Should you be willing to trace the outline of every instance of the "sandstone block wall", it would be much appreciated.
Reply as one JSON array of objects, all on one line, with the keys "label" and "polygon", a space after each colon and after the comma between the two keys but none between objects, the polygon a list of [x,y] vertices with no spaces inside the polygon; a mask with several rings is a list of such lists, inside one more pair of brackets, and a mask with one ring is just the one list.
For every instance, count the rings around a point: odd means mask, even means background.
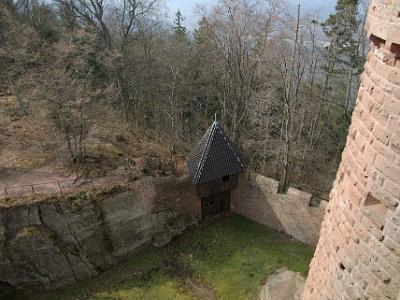
[{"label": "sandstone block wall", "polygon": [[302,299],[399,299],[400,283],[400,179],[400,0],[374,0],[370,5],[366,27],[371,43],[372,48],[368,56],[348,137],[335,183],[330,195],[331,199],[323,222],[320,239],[312,263]]},{"label": "sandstone block wall", "polygon": [[320,228],[327,202],[323,200],[320,205],[316,207],[310,207],[312,195],[294,188],[289,188],[287,194],[278,194],[278,181],[258,174],[248,174],[249,177],[241,176],[239,186],[232,194],[231,207],[232,211],[265,225],[288,234],[301,241],[312,245],[316,245],[319,237]]},{"label": "sandstone block wall", "polygon": [[145,178],[135,182],[125,190],[108,195],[100,199],[81,194],[72,199],[61,201],[59,199],[27,206],[0,208],[0,282],[15,286],[27,286],[43,289],[52,289],[79,282],[94,276],[122,260],[129,254],[142,245],[152,243],[156,246],[161,246],[169,242],[173,236],[181,233],[188,226],[197,222],[200,216],[199,201],[188,178]]}]

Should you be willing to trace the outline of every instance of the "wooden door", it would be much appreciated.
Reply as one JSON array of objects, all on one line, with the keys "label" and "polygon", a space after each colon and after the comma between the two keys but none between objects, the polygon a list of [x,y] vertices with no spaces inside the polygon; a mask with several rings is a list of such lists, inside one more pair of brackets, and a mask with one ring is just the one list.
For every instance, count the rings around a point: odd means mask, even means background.
[{"label": "wooden door", "polygon": [[230,191],[225,191],[208,197],[202,198],[202,219],[206,219],[208,217],[213,216],[225,211],[229,211],[230,209]]},{"label": "wooden door", "polygon": [[220,212],[229,211],[230,209],[230,198],[231,194],[230,191],[226,191],[219,194],[220,206]]}]

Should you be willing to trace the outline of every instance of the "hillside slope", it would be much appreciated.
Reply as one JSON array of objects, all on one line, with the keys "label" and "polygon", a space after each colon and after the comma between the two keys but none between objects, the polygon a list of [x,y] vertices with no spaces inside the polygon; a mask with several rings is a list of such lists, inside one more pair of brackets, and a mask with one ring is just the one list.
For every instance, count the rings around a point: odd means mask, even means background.
[{"label": "hillside slope", "polygon": [[[105,105],[100,108],[90,109],[98,117],[90,119],[90,127],[85,142],[86,156],[84,162],[78,165],[71,163],[64,136],[54,125],[49,115],[49,105],[44,101],[32,98],[28,100],[19,100],[13,95],[2,95],[0,99],[0,189],[4,191],[4,187],[10,187],[67,180],[78,178],[96,178],[106,176],[117,172],[129,174],[135,178],[145,175],[161,176],[170,174],[174,171],[172,165],[177,155],[171,152],[170,145],[161,138],[156,138],[153,133],[120,121],[120,114],[112,107]],[[21,105],[25,106],[23,114],[19,113],[21,109]],[[181,167],[179,172],[185,172]]]}]

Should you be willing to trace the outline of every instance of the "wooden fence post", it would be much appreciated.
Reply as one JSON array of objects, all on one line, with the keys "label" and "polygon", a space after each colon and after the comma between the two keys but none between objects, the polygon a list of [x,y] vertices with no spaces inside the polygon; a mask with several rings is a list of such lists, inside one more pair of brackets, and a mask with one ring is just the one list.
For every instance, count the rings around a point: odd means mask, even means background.
[{"label": "wooden fence post", "polygon": [[60,191],[60,194],[62,194],[62,189],[59,181],[58,182],[57,181],[58,185]]},{"label": "wooden fence post", "polygon": [[10,198],[8,196],[7,189],[5,186],[4,189],[5,200],[8,200]]}]

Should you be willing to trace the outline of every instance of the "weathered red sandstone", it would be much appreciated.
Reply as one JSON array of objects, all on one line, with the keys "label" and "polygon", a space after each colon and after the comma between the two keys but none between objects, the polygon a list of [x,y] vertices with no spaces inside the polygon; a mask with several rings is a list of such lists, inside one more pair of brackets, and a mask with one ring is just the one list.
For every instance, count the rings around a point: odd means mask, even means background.
[{"label": "weathered red sandstone", "polygon": [[366,28],[372,48],[368,56],[348,137],[335,183],[330,196],[330,201],[325,215],[317,248],[313,259],[302,300],[321,299],[399,299],[400,285],[400,202],[400,0],[373,0],[369,8]]},{"label": "weathered red sandstone", "polygon": [[236,213],[250,219],[274,229],[285,233],[300,241],[313,245],[317,245],[321,224],[328,201],[322,201],[318,204],[312,205],[314,196],[309,193],[290,187],[286,194],[277,193],[279,182],[273,179],[254,173],[248,173],[246,178],[243,173],[239,179],[239,186],[232,191],[231,202],[231,210]]},{"label": "weathered red sandstone", "polygon": [[100,198],[89,193],[85,194],[81,193],[67,199],[46,199],[49,201],[7,208],[0,208],[0,286],[31,287],[38,289],[54,289],[77,283],[94,276],[120,262],[142,245],[151,243],[157,247],[167,244],[175,236],[181,234],[186,227],[198,222],[201,212],[199,206],[194,204],[199,202],[189,178],[155,178],[145,177],[130,184],[125,191],[116,191]]}]

